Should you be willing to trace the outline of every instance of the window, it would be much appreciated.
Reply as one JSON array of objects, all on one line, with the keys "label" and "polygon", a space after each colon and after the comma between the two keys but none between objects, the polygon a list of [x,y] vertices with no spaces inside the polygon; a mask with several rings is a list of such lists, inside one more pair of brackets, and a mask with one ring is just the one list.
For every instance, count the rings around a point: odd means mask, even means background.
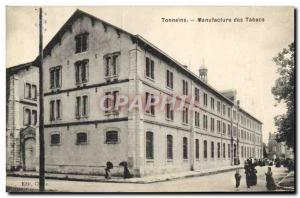
[{"label": "window", "polygon": [[146,76],[151,79],[154,79],[154,61],[147,57],[146,58]]},{"label": "window", "polygon": [[221,152],[220,148],[221,150],[220,143],[218,141],[217,146],[217,154],[218,158],[220,158]]},{"label": "window", "polygon": [[31,92],[32,99],[36,100],[37,98],[37,86],[35,85],[31,85],[32,91],[31,89],[32,94]]},{"label": "window", "polygon": [[145,103],[146,109],[146,113],[148,113],[152,115],[155,115],[155,109],[154,102],[155,104],[155,99],[154,95],[147,92],[146,91]]},{"label": "window", "polygon": [[224,103],[223,106],[223,115],[226,115],[226,107]]},{"label": "window", "polygon": [[215,98],[211,97],[211,109],[214,110],[214,105],[215,101],[214,103],[214,99]]},{"label": "window", "polygon": [[228,145],[228,158],[230,158],[231,149],[231,145],[229,143]]},{"label": "window", "polygon": [[109,78],[118,76],[119,74],[119,69],[120,65],[119,60],[120,53],[118,52],[110,54],[104,56],[105,68],[105,73],[104,71],[105,77],[105,78]]},{"label": "window", "polygon": [[28,83],[26,83],[25,86],[25,98],[27,99],[31,99],[31,85]]},{"label": "window", "polygon": [[195,87],[195,101],[198,102],[199,102],[200,98],[200,93],[199,89]]},{"label": "window", "polygon": [[195,112],[195,126],[198,127],[200,126],[200,113],[196,111]]},{"label": "window", "polygon": [[89,62],[86,58],[85,60],[79,61],[78,60],[75,64],[75,76],[77,86],[79,84],[80,84],[88,82],[88,62]]},{"label": "window", "polygon": [[211,126],[211,132],[214,132],[215,128],[214,118],[211,118],[211,124],[210,122]]},{"label": "window", "polygon": [[26,126],[31,124],[31,110],[29,109],[24,109],[24,116],[23,120],[24,118],[23,122],[25,126]]},{"label": "window", "polygon": [[151,132],[146,132],[146,159],[154,159],[154,150],[153,143],[154,145],[153,138],[153,133]]},{"label": "window", "polygon": [[117,144],[119,141],[118,135],[118,131],[107,131],[106,134],[106,139],[105,143],[108,144]]},{"label": "window", "polygon": [[183,123],[188,124],[188,112],[189,112],[187,107],[184,107],[182,111],[182,121]]},{"label": "window", "polygon": [[208,124],[207,115],[203,115],[203,128],[207,130],[208,128]]},{"label": "window", "polygon": [[87,51],[88,47],[88,35],[90,34],[86,33],[82,33],[84,34],[80,34],[75,37],[76,49],[76,51],[74,52],[79,53]]},{"label": "window", "polygon": [[204,158],[207,159],[207,142],[208,141],[204,140],[204,145],[203,143],[204,148],[203,152],[204,150]]},{"label": "window", "polygon": [[229,123],[228,125],[228,129],[227,133],[228,131],[228,136],[231,137],[231,127]]},{"label": "window", "polygon": [[76,101],[75,106],[76,104],[75,111],[75,115],[77,119],[84,117],[87,117],[88,115],[88,96],[86,95],[82,96],[78,96],[76,97]]},{"label": "window", "polygon": [[223,135],[226,135],[226,125],[227,124],[223,123]]},{"label": "window", "polygon": [[204,92],[203,97],[204,106],[207,106],[207,94],[205,93]]},{"label": "window", "polygon": [[52,121],[56,120],[61,119],[61,100],[51,100],[50,103],[50,121]]},{"label": "window", "polygon": [[76,140],[76,144],[79,145],[87,144],[87,133],[83,132],[78,133],[76,135],[77,139]]},{"label": "window", "polygon": [[105,95],[106,96],[105,103],[105,113],[117,111],[118,110],[116,106],[116,102],[118,98],[119,94],[119,91],[113,91],[111,92],[106,92]]},{"label": "window", "polygon": [[220,113],[221,111],[221,105],[220,101],[217,101],[217,112]]},{"label": "window", "polygon": [[58,66],[50,68],[50,88],[52,89],[56,88],[60,88],[61,86],[62,79],[61,74],[62,67],[61,66]]},{"label": "window", "polygon": [[183,139],[183,159],[188,159],[188,140],[185,136]]},{"label": "window", "polygon": [[217,120],[217,132],[220,133],[221,133],[221,121],[219,120]]},{"label": "window", "polygon": [[236,120],[236,115],[237,117],[236,113],[236,112],[237,111],[233,110],[233,119]]},{"label": "window", "polygon": [[167,103],[169,104],[166,104],[166,116],[168,120],[173,120],[174,118],[174,113],[173,108],[171,103]]},{"label": "window", "polygon": [[242,145],[241,147],[241,156],[243,159],[244,155],[244,149]]},{"label": "window", "polygon": [[226,145],[227,144],[223,143],[223,158],[226,158]]},{"label": "window", "polygon": [[37,123],[37,111],[36,110],[32,110],[32,123],[31,124],[35,126]]},{"label": "window", "polygon": [[211,145],[211,158],[214,158],[214,142],[212,140]]},{"label": "window", "polygon": [[167,135],[167,159],[171,160],[172,158],[173,160],[173,139],[172,135]]},{"label": "window", "polygon": [[195,153],[196,157],[195,155],[196,159],[199,159],[200,155],[199,150],[200,149],[199,144],[199,139],[195,139]]},{"label": "window", "polygon": [[168,70],[167,71],[166,75],[167,79],[167,87],[171,88],[172,90],[173,88],[173,72],[172,72]]},{"label": "window", "polygon": [[25,83],[24,98],[27,99],[36,100],[37,98],[37,89],[36,85],[28,83]]},{"label": "window", "polygon": [[52,134],[50,138],[50,141],[51,145],[60,145],[61,143],[61,141],[60,134]]},{"label": "window", "polygon": [[231,116],[231,110],[229,106],[227,110],[228,116],[229,119]]},{"label": "window", "polygon": [[188,82],[186,80],[182,80],[183,86],[183,95],[188,95]]}]

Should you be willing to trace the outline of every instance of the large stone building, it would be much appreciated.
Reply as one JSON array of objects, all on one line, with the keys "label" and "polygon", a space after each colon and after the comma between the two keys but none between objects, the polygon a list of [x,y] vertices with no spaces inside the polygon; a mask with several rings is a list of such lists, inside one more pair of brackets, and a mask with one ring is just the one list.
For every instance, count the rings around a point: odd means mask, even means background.
[{"label": "large stone building", "polygon": [[[123,170],[117,166],[121,161],[127,161],[131,172],[137,177],[148,175],[194,170],[201,170],[235,165],[249,157],[262,158],[262,123],[240,107],[234,91],[219,92],[207,83],[207,70],[203,64],[199,71],[199,76],[192,73],[189,69],[172,58],[139,35],[134,35],[82,11],[77,10],[68,20],[44,49],[43,74],[44,72],[45,138],[45,149],[46,171],[52,172],[98,174],[103,174],[106,161],[111,161],[116,167],[112,170],[113,174],[118,174]],[[155,96],[175,98],[175,102],[181,102],[184,108],[172,111],[170,98],[162,111],[158,106],[152,105],[148,108],[131,108],[130,103],[123,108],[111,110],[104,110],[100,107],[103,96],[113,96],[105,105],[111,106],[122,96],[134,97],[140,95],[144,102],[155,100]],[[194,102],[188,98],[193,98]]]},{"label": "large stone building", "polygon": [[6,94],[7,92],[6,101],[6,166],[7,170],[37,170],[38,166],[38,150],[39,146],[38,139],[38,97],[38,68],[32,65],[32,63],[27,63],[8,68],[6,71],[6,81],[7,85]]}]

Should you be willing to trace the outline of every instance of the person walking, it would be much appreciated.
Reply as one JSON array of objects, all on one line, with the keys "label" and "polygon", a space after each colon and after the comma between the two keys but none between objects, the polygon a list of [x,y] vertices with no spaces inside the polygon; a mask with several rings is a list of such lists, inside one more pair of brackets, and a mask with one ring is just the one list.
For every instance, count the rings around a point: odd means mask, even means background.
[{"label": "person walking", "polygon": [[266,178],[266,185],[267,189],[271,191],[276,189],[276,185],[274,179],[272,175],[271,167],[268,167],[268,170],[266,174],[265,172]]},{"label": "person walking", "polygon": [[237,191],[240,185],[241,176],[239,172],[239,169],[237,169],[235,175],[236,185]]},{"label": "person walking", "polygon": [[247,160],[246,159],[244,168],[245,170],[246,182],[247,188],[250,188],[251,184],[250,177],[250,162],[251,161]]}]

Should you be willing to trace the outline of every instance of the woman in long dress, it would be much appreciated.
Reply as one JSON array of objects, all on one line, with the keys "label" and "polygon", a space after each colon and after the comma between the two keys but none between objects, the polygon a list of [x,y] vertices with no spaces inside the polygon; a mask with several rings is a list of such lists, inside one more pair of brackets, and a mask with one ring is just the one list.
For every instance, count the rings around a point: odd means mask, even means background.
[{"label": "woman in long dress", "polygon": [[271,167],[268,167],[268,171],[269,172],[265,173],[266,177],[266,186],[268,190],[274,190],[276,189],[276,185],[274,179],[272,175]]}]

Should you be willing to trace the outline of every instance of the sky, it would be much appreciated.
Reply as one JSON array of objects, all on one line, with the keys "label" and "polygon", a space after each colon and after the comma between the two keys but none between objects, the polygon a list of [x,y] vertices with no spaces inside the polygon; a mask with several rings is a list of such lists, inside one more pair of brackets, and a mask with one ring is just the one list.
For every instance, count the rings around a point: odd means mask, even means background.
[{"label": "sky", "polygon": [[[123,29],[133,34],[139,34],[179,62],[188,66],[190,70],[197,74],[203,61],[208,69],[208,83],[219,91],[231,89],[235,89],[242,108],[263,122],[263,142],[267,141],[269,132],[275,133],[274,116],[285,113],[286,109],[284,104],[277,105],[271,92],[271,88],[273,87],[278,76],[276,72],[277,67],[272,60],[280,51],[294,41],[294,13],[292,7],[95,7],[44,7],[44,19],[46,20],[44,32],[44,47],[76,9],[80,9]],[[6,14],[6,53],[6,67],[9,67],[34,60],[38,54],[38,9],[34,7],[7,7]],[[229,22],[203,23],[197,22],[197,18],[242,18],[244,22]],[[183,18],[195,21],[173,23],[169,22],[162,22],[162,18],[173,19]],[[264,22],[246,22],[246,17],[264,18]]]}]

